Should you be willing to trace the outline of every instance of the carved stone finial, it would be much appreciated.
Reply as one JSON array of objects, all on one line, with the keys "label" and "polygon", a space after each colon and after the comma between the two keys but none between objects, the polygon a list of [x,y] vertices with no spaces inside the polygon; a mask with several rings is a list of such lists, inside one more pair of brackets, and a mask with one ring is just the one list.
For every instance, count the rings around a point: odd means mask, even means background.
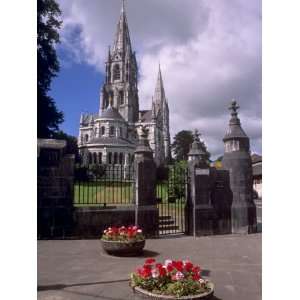
[{"label": "carved stone finial", "polygon": [[201,133],[197,130],[199,129],[194,129],[194,135],[193,133],[194,141],[195,141],[199,142],[200,140]]},{"label": "carved stone finial", "polygon": [[141,128],[141,135],[139,135],[143,138],[147,139],[149,131],[150,130],[146,128],[148,127],[142,125]]},{"label": "carved stone finial", "polygon": [[231,102],[231,103],[228,109],[231,111],[231,115],[233,116],[237,116],[238,113],[237,112],[238,109],[240,108],[236,101],[233,99]]}]

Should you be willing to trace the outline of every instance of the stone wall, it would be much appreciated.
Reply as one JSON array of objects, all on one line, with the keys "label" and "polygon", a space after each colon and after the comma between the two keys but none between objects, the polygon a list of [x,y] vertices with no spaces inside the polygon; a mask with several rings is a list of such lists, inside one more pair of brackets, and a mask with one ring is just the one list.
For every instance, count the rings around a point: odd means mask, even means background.
[{"label": "stone wall", "polygon": [[66,141],[57,140],[39,139],[38,142],[38,154],[37,187],[37,230],[38,238],[63,238],[71,235],[73,215],[72,216],[74,186],[73,181],[74,163],[75,159],[74,155],[65,154]]},{"label": "stone wall", "polygon": [[[73,212],[73,219],[74,227],[72,235],[73,238],[100,238],[103,232],[107,227],[114,226],[127,226],[135,224],[135,217],[136,213],[135,206],[126,207],[106,208],[105,209],[94,207],[76,207]],[[143,211],[139,210],[139,218],[143,220],[140,226],[143,230],[144,234],[148,237],[153,237],[153,225],[152,221],[158,211],[154,210],[151,213],[148,208],[147,211]]]}]

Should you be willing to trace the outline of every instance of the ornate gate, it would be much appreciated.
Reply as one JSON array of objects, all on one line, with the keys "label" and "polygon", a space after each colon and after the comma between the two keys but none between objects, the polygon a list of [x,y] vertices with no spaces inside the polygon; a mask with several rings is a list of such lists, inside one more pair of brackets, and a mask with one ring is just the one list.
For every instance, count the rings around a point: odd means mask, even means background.
[{"label": "ornate gate", "polygon": [[186,217],[186,212],[188,188],[188,171],[186,165],[177,164],[175,165],[170,165],[167,167],[159,168],[157,174],[156,195],[159,211],[159,235],[178,234],[183,234],[187,232],[188,221]]}]

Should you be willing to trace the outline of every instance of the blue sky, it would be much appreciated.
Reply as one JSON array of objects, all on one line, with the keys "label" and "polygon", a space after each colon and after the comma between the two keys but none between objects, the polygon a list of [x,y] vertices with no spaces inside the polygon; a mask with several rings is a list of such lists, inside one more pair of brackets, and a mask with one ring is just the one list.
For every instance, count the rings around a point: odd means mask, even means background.
[{"label": "blue sky", "polygon": [[[100,86],[102,85],[103,75],[93,67],[85,63],[80,63],[74,62],[71,64],[65,64],[61,63],[61,69],[57,77],[52,82],[51,94],[55,100],[58,108],[64,112],[64,123],[60,126],[63,131],[69,134],[77,137],[78,133],[80,114],[82,112],[96,112],[99,107],[99,96]],[[63,51],[58,51],[59,60],[65,61],[66,57],[64,55]]]},{"label": "blue sky", "polygon": [[[159,61],[170,111],[170,125],[171,139],[178,131],[198,129],[214,157],[223,153],[223,138],[228,124],[229,116],[228,105],[233,98],[240,104],[239,115],[244,129],[250,138],[252,152],[261,153],[261,0],[246,1],[242,0],[183,0],[126,0],[126,10],[133,49],[137,51],[137,57],[139,69],[139,95],[140,109],[150,109],[154,91]],[[65,114],[65,121],[61,127],[66,133],[77,136],[81,112],[97,112],[99,108],[99,93],[103,80],[104,66],[107,54],[107,47],[113,43],[122,0],[57,0],[61,6],[63,25],[60,33],[61,43],[58,47],[58,54],[61,64],[61,71],[52,84],[52,94],[58,106]]]}]

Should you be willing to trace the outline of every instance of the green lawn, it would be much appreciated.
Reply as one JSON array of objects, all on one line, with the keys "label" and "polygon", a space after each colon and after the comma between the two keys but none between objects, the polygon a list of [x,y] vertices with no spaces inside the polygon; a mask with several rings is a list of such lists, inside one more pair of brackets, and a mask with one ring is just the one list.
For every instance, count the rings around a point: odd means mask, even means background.
[{"label": "green lawn", "polygon": [[[74,187],[74,206],[78,207],[87,206],[104,206],[104,202],[108,206],[130,205],[133,204],[133,182],[115,181],[116,182],[108,181],[110,182],[101,181],[92,181],[87,183],[76,183]],[[156,190],[156,197],[161,198],[162,202],[158,206],[160,216],[171,216],[175,223],[179,228],[178,231],[182,231],[184,227],[184,209],[185,203],[184,198],[177,198],[173,204],[168,201],[171,189],[165,182],[157,183]]]},{"label": "green lawn", "polygon": [[132,204],[133,196],[133,186],[132,182],[116,181],[115,182],[95,181],[96,182],[75,183],[74,190],[74,206],[83,206],[90,205],[88,206],[99,205],[103,205],[104,203],[109,206],[116,205],[128,205]]}]

